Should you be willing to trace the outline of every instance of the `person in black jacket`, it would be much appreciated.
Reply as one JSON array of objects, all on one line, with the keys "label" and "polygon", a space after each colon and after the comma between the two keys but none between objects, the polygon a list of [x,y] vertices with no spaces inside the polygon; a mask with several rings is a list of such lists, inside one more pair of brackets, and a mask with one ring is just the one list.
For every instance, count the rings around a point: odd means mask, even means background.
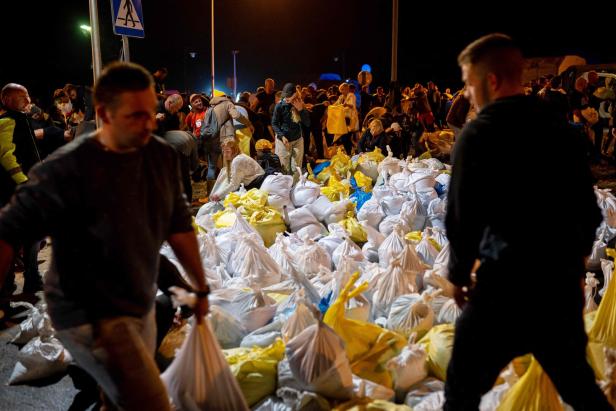
[{"label": "person in black jacket", "polygon": [[[447,373],[444,410],[477,410],[482,394],[490,390],[502,369],[516,356],[532,353],[554,384],[565,402],[577,410],[607,410],[611,408],[595,381],[594,374],[586,359],[587,338],[582,317],[584,298],[581,286],[584,273],[584,258],[589,255],[601,216],[592,187],[592,178],[581,148],[582,142],[554,112],[536,97],[524,95],[521,80],[524,61],[521,52],[509,36],[494,34],[475,40],[458,57],[470,101],[477,107],[478,117],[464,127],[454,147],[452,178],[447,205],[446,228],[450,243],[449,278],[455,287],[454,297],[463,310],[456,324],[453,350]],[[558,170],[558,178],[550,180],[550,193],[566,193],[566,198],[554,203],[539,178],[540,172],[520,161],[520,155],[531,146],[541,153],[553,153],[542,158],[541,169]],[[476,280],[470,276],[475,270]]]}]

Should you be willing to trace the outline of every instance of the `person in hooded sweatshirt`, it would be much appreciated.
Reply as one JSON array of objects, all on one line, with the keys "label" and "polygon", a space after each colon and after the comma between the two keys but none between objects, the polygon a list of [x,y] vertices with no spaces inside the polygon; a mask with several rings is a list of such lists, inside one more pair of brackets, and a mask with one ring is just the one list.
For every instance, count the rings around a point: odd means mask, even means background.
[{"label": "person in hooded sweatshirt", "polygon": [[[550,106],[535,96],[525,96],[521,81],[524,62],[523,54],[510,37],[502,34],[492,34],[475,40],[458,57],[468,96],[478,111],[476,119],[466,124],[454,146],[452,178],[448,197],[446,227],[450,245],[449,278],[455,287],[454,296],[462,312],[456,323],[453,349],[447,372],[444,410],[478,410],[481,396],[492,388],[500,372],[517,356],[531,353],[549,377],[565,402],[577,410],[612,410],[596,382],[594,374],[586,359],[587,338],[583,320],[584,295],[582,285],[585,273],[584,260],[590,254],[596,230],[602,219],[594,194],[592,177],[585,158],[581,139]],[[530,146],[539,153],[552,153],[542,157],[540,166],[532,168],[524,158]],[[544,169],[554,173],[547,186]]]}]

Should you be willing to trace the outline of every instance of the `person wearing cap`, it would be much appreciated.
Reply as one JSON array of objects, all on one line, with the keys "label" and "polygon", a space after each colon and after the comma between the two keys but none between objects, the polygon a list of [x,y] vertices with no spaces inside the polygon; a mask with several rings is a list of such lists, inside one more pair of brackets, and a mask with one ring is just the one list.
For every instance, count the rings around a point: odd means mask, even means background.
[{"label": "person wearing cap", "polygon": [[190,112],[185,119],[185,123],[188,129],[193,135],[197,139],[198,136],[200,136],[201,127],[204,121],[206,109],[209,105],[209,101],[206,97],[201,94],[192,94],[189,98],[189,102],[192,108]]},{"label": "person wearing cap", "polygon": [[[281,101],[275,106],[272,119],[272,127],[275,133],[277,142],[274,150],[280,159],[283,169],[286,174],[293,174],[296,167],[301,167],[304,153],[304,141],[302,133],[302,127],[310,127],[310,118],[308,113],[300,96],[297,92],[295,84],[291,83],[287,83],[283,88],[281,95]],[[291,164],[294,160],[295,165]]]},{"label": "person wearing cap", "polygon": [[380,148],[381,152],[386,153],[387,140],[387,136],[384,130],[382,122],[378,119],[375,119],[370,122],[368,129],[364,133],[358,144],[358,152],[360,153],[373,151],[376,147]]},{"label": "person wearing cap", "polygon": [[263,169],[265,173],[264,177],[275,173],[282,173],[282,168],[279,157],[276,154],[272,153],[273,147],[272,143],[265,139],[261,139],[256,142],[255,146],[256,154],[257,152],[256,160]]},{"label": "person wearing cap", "polygon": [[246,189],[257,188],[261,184],[254,181],[259,177],[264,176],[264,171],[257,161],[246,155],[241,153],[237,139],[233,137],[227,137],[222,140],[221,147],[222,147],[223,167],[211,191],[210,198],[211,201],[221,201],[230,193],[239,189],[242,183]]}]

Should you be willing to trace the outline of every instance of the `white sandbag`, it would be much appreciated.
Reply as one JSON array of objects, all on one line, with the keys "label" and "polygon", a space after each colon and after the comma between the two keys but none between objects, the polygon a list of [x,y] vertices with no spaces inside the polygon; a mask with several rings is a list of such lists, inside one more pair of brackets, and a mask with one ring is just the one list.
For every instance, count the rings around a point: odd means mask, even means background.
[{"label": "white sandbag", "polygon": [[434,188],[436,181],[436,173],[430,169],[426,168],[424,169],[419,169],[412,172],[410,177],[411,181],[417,191],[427,189]]},{"label": "white sandbag", "polygon": [[315,392],[329,398],[340,399],[349,399],[353,394],[353,385],[351,368],[344,349],[344,343],[332,329],[321,321],[311,325],[286,344],[286,353],[289,363],[289,367],[294,377],[304,386],[306,390]]},{"label": "white sandbag", "polygon": [[330,209],[333,204],[326,196],[322,195],[311,203],[306,206],[316,218],[319,221],[324,222]]},{"label": "white sandbag", "polygon": [[382,208],[378,201],[374,197],[369,200],[365,202],[361,208],[357,213],[357,217],[358,221],[366,220],[367,224],[376,229],[378,229],[380,223],[385,217],[385,213]]},{"label": "white sandbag", "polygon": [[399,257],[392,260],[387,270],[379,279],[376,285],[372,299],[374,317],[378,317],[382,316],[387,317],[391,306],[396,299],[401,295],[410,294],[416,288],[416,284],[412,282],[411,278],[402,270],[400,258]]},{"label": "white sandbag", "polygon": [[246,332],[248,333],[260,328],[269,322],[273,317],[276,311],[276,302],[272,298],[265,295],[261,290],[237,289],[226,288],[214,291],[210,295],[209,300],[210,306],[217,305],[240,320]]},{"label": "white sandbag", "polygon": [[437,257],[439,252],[435,247],[429,240],[429,236],[424,233],[422,240],[419,242],[415,248],[417,253],[424,263],[432,267]]},{"label": "white sandbag", "polygon": [[200,233],[197,236],[199,244],[199,250],[202,262],[204,267],[215,267],[228,261],[228,256],[224,255],[224,250],[219,247],[216,241],[216,236],[212,233]]},{"label": "white sandbag", "polygon": [[356,375],[353,375],[353,388],[355,397],[362,398],[368,398],[376,400],[392,401],[395,397],[395,393],[392,389],[360,377]]},{"label": "white sandbag", "polygon": [[307,173],[302,174],[301,172],[299,174],[300,176],[299,180],[293,189],[291,194],[291,198],[293,203],[296,207],[301,207],[310,204],[316,200],[321,195],[320,190],[320,185],[307,179]]},{"label": "white sandbag", "polygon": [[241,390],[226,361],[209,325],[209,320],[203,322],[193,327],[173,362],[161,376],[175,407],[184,410],[221,410],[228,411],[249,409],[245,401]]},{"label": "white sandbag", "polygon": [[10,304],[11,308],[23,307],[27,309],[24,313],[28,317],[19,324],[17,334],[12,338],[11,342],[18,345],[25,344],[39,335],[39,329],[44,336],[51,337],[53,333],[49,317],[45,315],[46,305],[42,304],[33,305],[27,302],[11,302]]},{"label": "white sandbag", "polygon": [[[438,194],[434,188],[426,188],[422,189],[418,189],[416,192],[416,197],[421,203],[422,207],[426,210],[428,209],[430,202],[438,198]],[[427,216],[427,210],[426,213]]]},{"label": "white sandbag", "polygon": [[384,198],[391,195],[393,191],[392,187],[387,184],[380,184],[382,185],[377,185],[373,188],[372,195],[373,193],[372,198],[368,201],[373,200],[380,204],[380,201]]},{"label": "white sandbag", "polygon": [[445,173],[441,173],[434,179],[443,186],[443,190],[444,192],[448,192],[451,180],[451,174]]},{"label": "white sandbag", "polygon": [[445,228],[446,205],[447,201],[440,198],[436,198],[429,203],[427,211],[428,220],[430,227],[437,227],[444,230]]},{"label": "white sandbag", "polygon": [[407,192],[412,191],[413,187],[412,179],[411,181],[410,177],[412,172],[407,168],[409,167],[404,167],[402,171],[391,176],[389,180],[389,183],[392,188],[401,192]]},{"label": "white sandbag", "polygon": [[375,263],[378,263],[379,259],[378,252],[378,247],[369,242],[366,242],[362,247],[362,253],[367,261]]},{"label": "white sandbag", "polygon": [[392,259],[396,258],[404,249],[406,245],[402,225],[396,224],[393,230],[381,244],[378,249],[379,261],[379,265],[382,267],[387,267]]},{"label": "white sandbag", "polygon": [[396,192],[394,192],[390,195],[386,196],[382,198],[379,202],[386,216],[399,215],[401,211],[403,204],[407,201],[407,197]]},{"label": "white sandbag", "polygon": [[597,200],[598,205],[602,212],[604,219],[610,227],[616,227],[616,197],[612,194],[610,189],[600,189],[595,186],[595,193]]},{"label": "white sandbag", "polygon": [[217,230],[215,226],[215,222],[211,214],[205,214],[198,217],[195,217],[195,224],[199,227],[207,232],[211,233],[215,233]]},{"label": "white sandbag", "polygon": [[462,312],[462,310],[457,304],[453,298],[448,298],[446,302],[442,306],[437,315],[436,320],[436,324],[441,324],[448,323],[455,324],[455,323]]},{"label": "white sandbag", "polygon": [[595,301],[595,297],[597,292],[597,288],[600,282],[595,278],[595,274],[591,272],[587,272],[586,275],[584,290],[585,300],[584,313],[588,313],[597,310],[597,305]]},{"label": "white sandbag", "polygon": [[267,347],[271,345],[279,338],[281,338],[281,331],[284,321],[279,319],[255,330],[244,337],[239,346],[245,348],[260,347]]},{"label": "white sandbag", "polygon": [[31,339],[17,354],[17,361],[9,378],[8,384],[12,385],[46,378],[65,371],[72,359],[68,351],[66,351],[60,341],[54,337],[42,337],[38,336]]},{"label": "white sandbag", "polygon": [[441,161],[436,158],[430,157],[432,158],[428,158],[420,160],[421,162],[425,164],[432,170],[438,171],[440,170],[444,170],[445,166]]},{"label": "white sandbag", "polygon": [[449,261],[450,255],[450,247],[448,242],[443,247],[435,259],[433,266],[434,269],[441,268],[445,269],[445,273],[444,277],[448,278],[448,269],[447,269]]},{"label": "white sandbag", "polygon": [[297,303],[295,311],[293,313],[282,327],[281,332],[283,340],[286,343],[302,332],[307,328],[317,322],[313,314],[308,307],[306,301],[302,299]]},{"label": "white sandbag", "polygon": [[386,158],[379,163],[378,167],[378,171],[381,176],[386,175],[393,175],[401,171],[400,162],[398,158],[393,157],[393,154],[389,146],[387,146],[388,154]]},{"label": "white sandbag", "polygon": [[425,292],[421,294],[407,294],[399,296],[391,305],[387,321],[387,328],[392,330],[407,337],[414,333],[421,335],[425,334],[434,325],[434,313],[430,304],[433,297],[430,292]]},{"label": "white sandbag", "polygon": [[424,229],[427,219],[427,212],[417,195],[410,200],[404,203],[401,210],[400,214],[400,218],[408,227],[408,231],[421,231]]},{"label": "white sandbag", "polygon": [[414,411],[441,411],[445,403],[445,399],[444,390],[443,391],[439,391],[430,394],[425,397],[416,405],[413,408]]},{"label": "white sandbag", "polygon": [[277,385],[276,396],[280,398],[295,411],[296,410],[330,411],[331,407],[328,401],[322,396],[316,393],[307,391],[303,388],[304,385],[296,379],[290,369],[288,360],[284,358],[278,363],[277,372]]},{"label": "white sandbag", "polygon": [[258,242],[259,234],[244,235],[237,243],[237,247],[230,259],[228,267],[233,276],[237,276],[245,279],[250,287],[263,288],[281,281],[281,274],[279,266],[268,253],[266,248]]},{"label": "white sandbag", "polygon": [[393,216],[388,216],[383,219],[379,225],[378,229],[380,233],[387,237],[393,232],[395,226],[399,225],[402,230],[403,234],[405,234],[411,231],[409,227],[404,219],[402,219],[400,215],[391,215]]},{"label": "white sandbag", "polygon": [[305,227],[309,225],[319,224],[319,222],[308,206],[298,208],[290,212],[289,213],[289,224],[291,232],[296,232]]},{"label": "white sandbag", "polygon": [[343,241],[334,251],[332,256],[332,260],[336,269],[340,265],[342,256],[345,256],[359,262],[363,261],[364,259],[361,248],[352,241],[347,237]]},{"label": "white sandbag", "polygon": [[432,377],[429,377],[424,380],[412,386],[409,390],[405,399],[404,403],[408,406],[414,409],[420,403],[427,397],[432,394],[444,391],[444,382]]},{"label": "white sandbag", "polygon": [[204,215],[211,215],[219,211],[224,210],[224,206],[222,202],[220,201],[211,201],[207,203],[206,203],[202,206],[199,209],[197,213],[196,218],[197,219]]},{"label": "white sandbag", "polygon": [[601,259],[606,259],[607,257],[606,251],[607,245],[601,239],[597,239],[599,240],[594,241],[591,253],[586,262],[586,269],[591,271],[598,270],[601,264]]},{"label": "white sandbag", "polygon": [[479,408],[480,411],[497,411],[498,408],[503,398],[509,390],[519,379],[511,362],[508,367],[500,373],[499,377],[503,379],[505,383],[494,386],[489,392],[482,396]]},{"label": "white sandbag", "polygon": [[359,160],[356,170],[361,172],[372,179],[373,183],[377,180],[379,175],[378,166],[378,162],[370,160],[364,159]]},{"label": "white sandbag", "polygon": [[446,268],[440,267],[427,270],[424,274],[423,279],[424,285],[433,287],[442,290],[442,295],[448,297],[452,298],[454,294],[454,286],[447,278],[447,272]]},{"label": "white sandbag", "polygon": [[297,236],[302,240],[306,240],[308,239],[316,241],[329,233],[323,224],[319,223],[320,224],[311,224],[306,226],[302,228],[296,232]]},{"label": "white sandbag", "polygon": [[333,203],[327,212],[323,221],[325,224],[329,225],[334,223],[338,223],[347,217],[347,212],[352,209],[354,209],[354,205],[350,199],[343,199]]},{"label": "white sandbag", "polygon": [[276,173],[267,176],[261,185],[260,190],[267,192],[270,195],[275,195],[290,200],[290,192],[293,185],[293,176],[289,175],[285,175],[281,173]]},{"label": "white sandbag", "polygon": [[329,253],[317,243],[311,240],[305,240],[305,244],[297,250],[297,267],[303,274],[310,277],[318,273],[321,267],[332,268],[332,261]]},{"label": "white sandbag", "polygon": [[439,245],[441,250],[450,243],[447,237],[443,228],[435,227],[427,227],[426,230],[428,231],[430,238],[431,238]]},{"label": "white sandbag", "polygon": [[[417,284],[416,277],[425,270],[426,266],[422,263],[418,255],[415,250],[410,244],[406,244],[403,250],[400,254],[401,266],[403,270],[410,278],[412,283]],[[419,290],[419,286],[418,288],[415,290]]]},{"label": "white sandbag", "polygon": [[614,262],[611,260],[601,259],[601,268],[604,278],[604,283],[602,289],[598,292],[601,297],[603,297],[611,280],[613,274],[614,268]]},{"label": "white sandbag", "polygon": [[246,332],[240,320],[220,307],[215,305],[211,305],[208,317],[210,321],[211,328],[217,340],[221,347],[226,349],[230,348],[234,348],[238,346],[246,334]]},{"label": "white sandbag", "polygon": [[[288,195],[286,197],[275,194],[268,195],[267,205],[275,209],[279,212],[284,216],[285,208],[287,213],[293,211],[295,208],[292,203]],[[285,218],[285,224],[287,221]]]},{"label": "white sandbag", "polygon": [[398,398],[404,398],[411,386],[418,383],[426,378],[428,374],[426,363],[427,354],[423,346],[415,343],[416,334],[410,334],[408,345],[403,348],[399,355],[391,359],[387,363],[387,369],[391,370],[394,376],[394,386]]}]

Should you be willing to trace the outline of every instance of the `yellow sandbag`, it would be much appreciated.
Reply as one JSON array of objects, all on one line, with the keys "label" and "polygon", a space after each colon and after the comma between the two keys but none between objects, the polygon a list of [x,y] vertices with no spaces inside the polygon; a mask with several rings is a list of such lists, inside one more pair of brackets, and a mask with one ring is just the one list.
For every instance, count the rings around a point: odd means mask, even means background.
[{"label": "yellow sandbag", "polygon": [[354,173],[354,177],[358,187],[362,188],[364,192],[371,192],[372,190],[372,179],[364,174],[360,171],[357,171]]},{"label": "yellow sandbag", "polygon": [[348,128],[346,124],[344,106],[340,104],[341,105],[332,105],[328,106],[327,115],[327,130],[329,134],[345,134],[348,132]]},{"label": "yellow sandbag", "polygon": [[346,177],[348,172],[352,170],[353,164],[351,158],[344,151],[343,147],[339,147],[337,153],[331,158],[331,162],[330,166],[335,170],[338,175],[342,177]]},{"label": "yellow sandbag", "polygon": [[[616,348],[616,265],[606,291],[598,307],[596,316],[588,335],[590,341],[603,344],[611,348]],[[608,256],[616,260],[616,249],[607,248],[606,252]]]},{"label": "yellow sandbag", "polygon": [[325,196],[332,202],[338,201],[340,200],[340,196],[342,193],[343,198],[349,198],[350,192],[350,184],[341,182],[335,175],[332,175],[329,180],[327,186],[321,188],[321,194]]},{"label": "yellow sandbag", "polygon": [[349,281],[341,291],[339,296],[327,311],[324,317],[324,323],[330,326],[342,339],[345,343],[345,348],[353,373],[363,378],[389,388],[393,386],[392,375],[385,365],[387,361],[397,355],[406,344],[406,338],[394,332],[380,327],[371,323],[345,318],[345,306],[349,300],[362,293],[369,287],[366,281],[351,292],[351,289],[359,277],[359,273],[355,272],[351,277]]},{"label": "yellow sandbag", "polygon": [[[605,357],[603,349],[605,344],[589,339],[586,352],[587,356],[587,360],[593,369],[597,380],[603,380],[605,376]],[[585,329],[588,335],[595,322],[598,311],[592,311],[584,315]]]},{"label": "yellow sandbag", "polygon": [[405,239],[408,241],[413,241],[418,243],[422,240],[423,234],[421,231],[412,231],[405,235]]},{"label": "yellow sandbag", "polygon": [[277,233],[282,233],[286,231],[286,226],[282,215],[276,210],[270,207],[263,207],[263,208],[252,213],[248,221],[250,225],[254,227],[261,236],[266,247],[270,247],[275,241]]},{"label": "yellow sandbag", "polygon": [[358,220],[354,217],[354,213],[352,211],[347,213],[347,217],[340,222],[341,226],[349,233],[350,239],[356,243],[363,243],[367,242],[367,234],[364,228],[359,224]]},{"label": "yellow sandbag", "polygon": [[249,216],[254,212],[260,210],[266,206],[268,198],[268,193],[259,189],[253,188],[242,195],[239,202],[241,206],[243,206]]},{"label": "yellow sandbag", "polygon": [[252,134],[249,128],[243,128],[236,131],[236,136],[238,140],[239,144],[238,145],[241,152],[242,153],[250,157],[251,156],[250,149],[250,145]]},{"label": "yellow sandbag", "polygon": [[236,220],[236,214],[230,209],[226,209],[217,212],[212,215],[216,228],[225,228],[233,226]]},{"label": "yellow sandbag", "polygon": [[251,407],[265,397],[274,393],[276,389],[277,379],[277,366],[284,356],[285,350],[284,344],[281,339],[277,339],[272,345],[264,348],[259,347],[247,348],[236,348],[228,350],[222,350],[233,374],[236,378],[247,402]]},{"label": "yellow sandbag", "polygon": [[431,329],[428,332],[418,343],[424,346],[427,354],[427,365],[429,374],[445,382],[447,368],[451,357],[454,340],[454,325],[449,323],[435,326]]},{"label": "yellow sandbag", "polygon": [[230,204],[236,208],[240,206],[241,195],[237,192],[231,192],[225,198],[223,203],[224,207],[229,207]]},{"label": "yellow sandbag", "polygon": [[333,411],[412,411],[412,409],[406,405],[402,404],[397,404],[383,400],[376,400],[366,397],[351,400],[333,408]]},{"label": "yellow sandbag", "polygon": [[362,153],[359,158],[358,161],[359,164],[362,164],[366,162],[373,161],[378,163],[382,161],[385,157],[382,153],[381,148],[377,147],[371,152]]},{"label": "yellow sandbag", "polygon": [[509,411],[513,410],[530,411],[560,411],[564,410],[557,391],[549,377],[543,370],[539,363],[533,358],[530,366],[528,370],[519,381],[514,384],[505,394],[496,411]]}]

